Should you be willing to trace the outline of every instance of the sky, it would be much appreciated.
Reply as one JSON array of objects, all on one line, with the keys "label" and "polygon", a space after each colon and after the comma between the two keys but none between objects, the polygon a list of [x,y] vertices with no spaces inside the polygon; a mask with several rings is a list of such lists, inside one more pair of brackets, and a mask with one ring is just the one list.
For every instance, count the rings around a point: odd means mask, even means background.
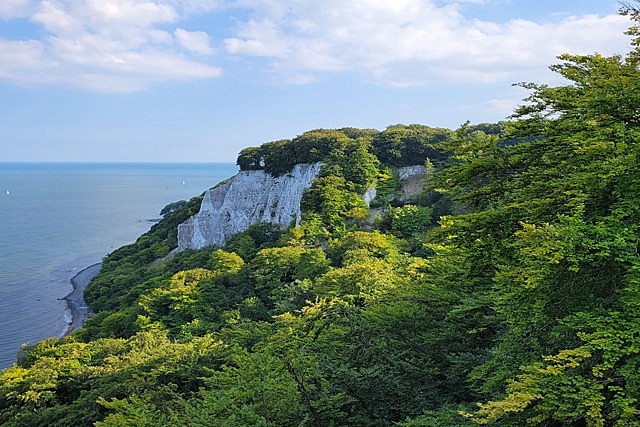
[{"label": "sky", "polygon": [[383,129],[390,125],[415,123],[454,129],[467,121],[475,123],[504,121],[528,93],[514,82],[563,83],[548,68],[560,53],[620,55],[629,52],[628,18],[617,15],[619,2],[610,0],[102,0],[0,0],[0,162],[234,162],[240,149],[279,139],[290,139],[310,129],[349,127]]}]

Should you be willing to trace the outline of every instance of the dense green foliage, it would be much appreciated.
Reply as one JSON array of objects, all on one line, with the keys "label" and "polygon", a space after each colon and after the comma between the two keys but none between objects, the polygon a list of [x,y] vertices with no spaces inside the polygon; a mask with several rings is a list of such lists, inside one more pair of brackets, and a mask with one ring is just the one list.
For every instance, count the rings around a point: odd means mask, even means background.
[{"label": "dense green foliage", "polygon": [[[286,173],[297,162],[323,161],[322,173],[303,198],[304,215],[300,226],[283,229],[260,223],[233,237],[224,247],[188,250],[165,257],[175,245],[175,227],[197,209],[198,199],[169,208],[165,219],[132,245],[117,250],[104,260],[103,270],[86,291],[86,298],[98,312],[81,330],[62,340],[49,339],[21,351],[17,365],[0,373],[0,424],[10,426],[391,426],[459,426],[483,424],[501,426],[640,426],[640,52],[636,50],[626,57],[566,56],[553,68],[570,83],[556,87],[526,84],[532,95],[508,122],[496,125],[463,126],[455,132],[415,125],[393,126],[382,132],[352,129],[310,131],[290,141],[278,141],[242,151],[237,161],[243,170],[263,168],[274,174]],[[430,188],[446,196],[420,205],[397,199],[400,184],[390,168],[429,160],[439,164],[429,181]],[[382,212],[374,222],[359,195],[375,183],[380,189]]]},{"label": "dense green foliage", "polygon": [[452,131],[440,128],[432,128],[422,125],[394,125],[375,135],[373,145],[376,156],[385,164],[398,167],[424,164],[427,159],[442,159],[444,156],[441,150],[438,149],[441,143],[450,139],[452,135]]},{"label": "dense green foliage", "polygon": [[423,165],[427,159],[443,159],[444,155],[437,145],[451,138],[452,134],[450,130],[414,124],[415,125],[394,125],[381,132],[373,130],[348,128],[333,130],[320,129],[307,132],[291,140],[283,140],[270,142],[258,147],[251,147],[243,149],[238,156],[237,163],[241,170],[250,170],[263,169],[274,175],[281,175],[289,171],[297,163],[332,162],[355,166],[360,164],[357,158],[349,157],[349,152],[357,154],[361,146],[372,145],[367,150],[374,154],[381,163],[392,166]]}]

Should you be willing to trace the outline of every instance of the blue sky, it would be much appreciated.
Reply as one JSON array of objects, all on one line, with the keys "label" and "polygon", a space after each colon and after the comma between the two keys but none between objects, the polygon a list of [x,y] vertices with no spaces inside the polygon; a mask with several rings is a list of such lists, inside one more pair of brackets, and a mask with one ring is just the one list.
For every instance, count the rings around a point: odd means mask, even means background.
[{"label": "blue sky", "polygon": [[2,0],[0,7],[0,162],[14,161],[103,162],[234,162],[239,149],[273,140],[289,138],[315,128],[356,127],[382,129],[396,122],[455,128],[464,122],[494,122],[505,118],[527,93],[511,84],[522,81],[558,83],[558,78],[547,70],[559,53],[627,53],[630,41],[623,33],[630,21],[617,15],[618,1],[601,0],[251,0]]}]

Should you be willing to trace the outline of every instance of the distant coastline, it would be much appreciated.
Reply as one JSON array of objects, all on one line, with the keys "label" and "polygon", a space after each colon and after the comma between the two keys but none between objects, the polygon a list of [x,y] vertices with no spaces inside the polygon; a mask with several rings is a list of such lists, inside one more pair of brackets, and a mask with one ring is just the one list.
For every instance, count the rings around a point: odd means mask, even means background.
[{"label": "distant coastline", "polygon": [[67,309],[70,314],[70,318],[65,330],[60,337],[65,337],[74,331],[80,329],[86,321],[93,313],[84,300],[83,296],[84,290],[88,284],[101,270],[102,264],[101,262],[89,266],[85,268],[72,277],[70,281],[73,287],[72,291],[62,299],[67,303]]},{"label": "distant coastline", "polygon": [[16,362],[16,355],[24,343],[34,344],[49,337],[61,337],[73,317],[63,297],[72,291],[69,279],[84,268],[101,261],[104,256],[120,247],[131,244],[155,224],[146,220],[160,218],[160,210],[168,204],[198,196],[214,184],[237,173],[238,168],[234,163],[170,164],[113,164],[5,163],[0,161],[0,312],[0,369],[9,367]]}]

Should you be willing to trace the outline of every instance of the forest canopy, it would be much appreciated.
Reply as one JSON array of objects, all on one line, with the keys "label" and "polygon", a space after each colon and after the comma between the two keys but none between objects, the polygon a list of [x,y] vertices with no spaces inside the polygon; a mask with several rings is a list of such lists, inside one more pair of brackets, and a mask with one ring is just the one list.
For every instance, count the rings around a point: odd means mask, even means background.
[{"label": "forest canopy", "polygon": [[445,157],[444,153],[438,148],[441,143],[451,138],[453,132],[447,129],[437,128],[417,124],[407,125],[399,124],[387,127],[384,131],[351,128],[335,129],[319,129],[306,132],[290,140],[281,140],[266,143],[258,147],[249,147],[242,150],[237,159],[237,163],[241,170],[264,170],[274,175],[280,175],[289,171],[295,164],[320,162],[343,157],[351,150],[352,145],[371,145],[370,151],[382,164],[399,167],[424,164],[427,159],[441,159]]},{"label": "forest canopy", "polygon": [[[508,120],[500,124],[464,125],[455,131],[418,125],[393,125],[381,132],[364,129],[314,130],[293,138],[244,149],[237,159],[242,170],[263,169],[275,175],[286,173],[296,162],[323,162],[323,170],[304,197],[301,225],[284,229],[260,223],[235,236],[224,246],[185,251],[163,259],[176,246],[175,227],[197,210],[199,199],[167,208],[164,219],[134,243],[112,252],[84,295],[96,313],[82,329],[61,340],[49,339],[23,349],[13,367],[0,372],[0,424],[8,426],[413,426],[640,426],[640,30],[631,26],[632,50],[626,56],[563,55],[551,69],[567,80],[563,85],[523,84],[530,95]],[[426,197],[409,200],[394,196],[398,189],[397,167],[427,165]],[[384,201],[369,209],[358,196],[375,184]],[[640,14],[629,7],[623,11],[637,24]]]}]

